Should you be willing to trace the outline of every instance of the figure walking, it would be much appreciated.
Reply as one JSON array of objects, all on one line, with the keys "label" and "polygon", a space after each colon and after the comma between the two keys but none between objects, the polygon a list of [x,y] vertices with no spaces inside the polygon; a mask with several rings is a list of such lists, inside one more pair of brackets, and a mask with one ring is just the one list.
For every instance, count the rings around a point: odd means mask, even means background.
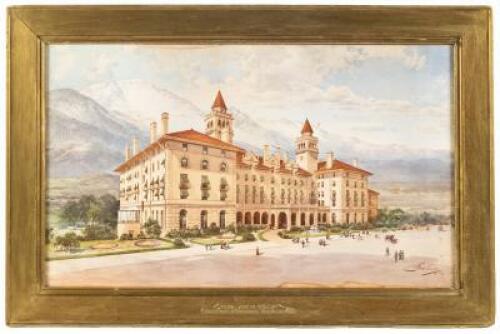
[{"label": "figure walking", "polygon": [[404,260],[404,252],[405,251],[401,250],[399,252],[399,260],[402,260],[400,261]]},{"label": "figure walking", "polygon": [[259,247],[256,247],[256,256],[259,256],[260,254],[260,252]]},{"label": "figure walking", "polygon": [[390,256],[390,252],[389,247],[386,247],[385,252],[386,256]]},{"label": "figure walking", "polygon": [[398,251],[395,251],[394,256],[394,260],[396,264],[398,261]]}]

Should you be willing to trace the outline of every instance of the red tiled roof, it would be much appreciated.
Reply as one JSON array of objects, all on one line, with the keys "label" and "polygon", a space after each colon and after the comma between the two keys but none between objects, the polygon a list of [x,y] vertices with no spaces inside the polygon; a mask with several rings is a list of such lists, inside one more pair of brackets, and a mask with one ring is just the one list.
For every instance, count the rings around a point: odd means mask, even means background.
[{"label": "red tiled roof", "polygon": [[373,174],[367,171],[357,167],[351,165],[339,160],[334,160],[331,168],[327,168],[326,163],[326,161],[322,161],[318,162],[318,171],[331,170],[344,170],[349,171],[356,172],[367,175],[373,175]]},{"label": "red tiled roof", "polygon": [[306,118],[305,122],[301,131],[301,134],[303,134],[307,133],[312,134],[314,133],[312,128],[308,119]]},{"label": "red tiled roof", "polygon": [[215,138],[192,129],[187,130],[170,133],[167,133],[168,139],[178,139],[182,140],[219,148],[224,149],[243,152],[245,151],[244,149]]},{"label": "red tiled roof", "polygon": [[213,103],[212,108],[216,108],[227,109],[225,102],[223,98],[220,90],[219,90]]},{"label": "red tiled roof", "polygon": [[116,172],[120,172],[133,165],[142,159],[144,155],[153,150],[161,144],[167,141],[175,141],[209,146],[230,151],[235,151],[243,154],[245,150],[237,146],[225,142],[194,130],[190,129],[166,134],[162,136],[156,141],[148,146],[128,160],[119,165],[115,170]]},{"label": "red tiled roof", "polygon": [[368,189],[368,193],[371,194],[375,195],[379,195],[379,192],[376,191],[372,189]]}]

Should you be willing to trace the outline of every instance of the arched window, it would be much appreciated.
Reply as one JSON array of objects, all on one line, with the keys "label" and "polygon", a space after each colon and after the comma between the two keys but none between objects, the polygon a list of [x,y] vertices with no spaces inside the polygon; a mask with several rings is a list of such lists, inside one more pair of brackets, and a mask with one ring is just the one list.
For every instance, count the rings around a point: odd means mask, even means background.
[{"label": "arched window", "polygon": [[224,229],[225,227],[225,215],[226,213],[223,209],[221,212],[220,210],[219,217],[219,225],[220,229]]},{"label": "arched window", "polygon": [[206,170],[208,169],[209,164],[207,160],[202,160],[201,165],[201,169]]},{"label": "arched window", "polygon": [[180,211],[179,216],[179,229],[181,230],[186,229],[187,223],[187,211],[183,209],[183,210]]},{"label": "arched window", "polygon": [[187,157],[183,157],[181,160],[181,167],[185,168],[188,167],[188,159]]},{"label": "arched window", "polygon": [[336,191],[334,191],[336,190],[332,191],[332,199],[331,197],[332,203],[332,207],[335,207],[336,205]]},{"label": "arched window", "polygon": [[220,171],[222,172],[226,172],[227,168],[227,164],[224,162],[223,161],[220,165]]},{"label": "arched window", "polygon": [[206,210],[202,210],[200,214],[200,228],[202,229],[206,229],[208,227],[207,218],[207,212]]},{"label": "arched window", "polygon": [[333,213],[331,215],[331,223],[334,224],[336,223],[336,215],[337,214]]},{"label": "arched window", "polygon": [[358,193],[356,192],[355,191],[353,195],[354,197],[354,201],[353,199],[354,205],[354,206],[358,206]]}]

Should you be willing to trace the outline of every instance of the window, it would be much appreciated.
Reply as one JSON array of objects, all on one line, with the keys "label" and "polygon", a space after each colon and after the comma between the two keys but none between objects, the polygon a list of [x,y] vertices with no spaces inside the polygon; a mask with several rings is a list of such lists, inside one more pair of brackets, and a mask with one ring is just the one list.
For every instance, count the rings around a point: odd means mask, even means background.
[{"label": "window", "polygon": [[183,210],[180,211],[179,216],[179,229],[182,230],[186,229],[187,225],[187,211],[183,209]]},{"label": "window", "polygon": [[203,146],[202,149],[203,154],[208,154],[208,147],[207,146]]},{"label": "window", "polygon": [[220,229],[224,229],[225,227],[225,213],[226,213],[223,209],[221,212],[220,210],[219,217],[219,225]]},{"label": "window", "polygon": [[256,182],[257,178],[256,175],[252,175],[252,181],[255,182]]},{"label": "window", "polygon": [[240,203],[240,187],[238,184],[236,187],[236,202],[239,203]]},{"label": "window", "polygon": [[208,161],[206,160],[202,160],[201,165],[201,169],[203,170],[207,170],[209,165]]},{"label": "window", "polygon": [[225,201],[227,197],[227,193],[229,189],[229,187],[226,178],[222,177],[220,181],[220,199],[221,201]]},{"label": "window", "polygon": [[254,185],[252,188],[252,204],[255,204],[256,202],[256,188]]},{"label": "window", "polygon": [[188,158],[184,157],[181,160],[181,167],[186,168],[188,167]]},{"label": "window", "polygon": [[358,205],[358,193],[356,192],[355,191],[353,195],[354,197],[354,201],[353,199],[354,205],[356,208]]},{"label": "window", "polygon": [[271,188],[271,204],[275,204],[275,189],[273,188]]},{"label": "window", "polygon": [[221,150],[221,155],[224,157],[226,157],[226,151],[225,150]]},{"label": "window", "polygon": [[333,191],[332,194],[332,200],[331,198],[332,202],[332,207],[335,207],[336,205],[336,191]]},{"label": "window", "polygon": [[220,171],[222,172],[226,172],[227,168],[227,164],[224,162],[222,162],[220,166]]},{"label": "window", "polygon": [[261,186],[260,189],[260,193],[259,197],[260,201],[260,204],[264,204],[265,196],[264,189],[265,188]]},{"label": "window", "polygon": [[188,176],[188,174],[180,174],[180,185],[179,183],[180,197],[181,199],[185,199],[188,198],[189,194],[189,192],[188,190],[190,187]]},{"label": "window", "polygon": [[200,228],[203,229],[207,229],[208,225],[207,221],[207,217],[208,215],[206,210],[202,210],[200,214]]},{"label": "window", "polygon": [[350,206],[350,193],[348,189],[346,192],[346,206]]},{"label": "window", "polygon": [[363,191],[361,194],[361,206],[364,207],[365,205],[365,194]]},{"label": "window", "polygon": [[246,181],[248,181],[248,174],[245,174],[244,179]]},{"label": "window", "polygon": [[201,178],[201,183],[200,187],[201,191],[201,199],[204,200],[208,200],[210,192],[210,188],[211,189],[209,180],[208,176],[204,175],[202,175]]},{"label": "window", "polygon": [[265,180],[264,176],[261,175],[260,178],[260,182],[264,182]]},{"label": "window", "polygon": [[184,143],[182,145],[183,150],[186,151],[188,150],[188,144]]},{"label": "window", "polygon": [[249,186],[247,185],[245,185],[244,192],[244,203],[247,204],[248,202]]}]

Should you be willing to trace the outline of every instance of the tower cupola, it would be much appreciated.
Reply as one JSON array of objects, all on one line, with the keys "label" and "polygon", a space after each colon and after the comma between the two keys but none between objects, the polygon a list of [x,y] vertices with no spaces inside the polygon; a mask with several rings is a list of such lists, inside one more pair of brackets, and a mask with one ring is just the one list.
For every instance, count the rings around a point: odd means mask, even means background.
[{"label": "tower cupola", "polygon": [[205,118],[206,128],[206,134],[217,139],[224,141],[228,143],[232,143],[233,139],[233,117],[229,112],[221,92],[219,89],[216,96],[212,106],[211,111]]}]

